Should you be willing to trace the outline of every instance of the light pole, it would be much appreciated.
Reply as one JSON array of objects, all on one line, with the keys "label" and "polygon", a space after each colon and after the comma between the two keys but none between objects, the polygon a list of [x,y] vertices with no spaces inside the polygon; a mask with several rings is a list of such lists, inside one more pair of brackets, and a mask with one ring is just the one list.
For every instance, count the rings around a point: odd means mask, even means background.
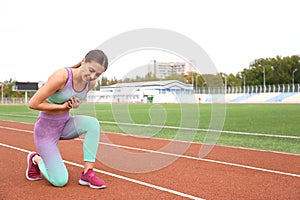
[{"label": "light pole", "polygon": [[261,65],[263,64],[258,64],[258,66],[263,68],[263,91],[264,93],[266,88],[265,77],[265,66]]},{"label": "light pole", "polygon": [[[246,75],[244,73],[244,95],[246,92]],[[249,93],[249,92],[248,91],[248,93]]]},{"label": "light pole", "polygon": [[196,72],[196,77],[195,90],[197,95],[198,89],[199,86],[197,86],[198,82],[198,74]]},{"label": "light pole", "polygon": [[194,86],[194,82],[193,71],[191,74],[192,82],[192,87],[194,93],[195,91]]},{"label": "light pole", "polygon": [[227,75],[225,74],[223,74],[223,76],[225,80],[225,89],[224,87],[225,91],[225,95],[227,92]]},{"label": "light pole", "polygon": [[3,96],[3,86],[5,86],[1,83],[0,82],[1,88],[1,104],[3,104],[4,103],[3,98],[4,94]]},{"label": "light pole", "polygon": [[264,93],[266,89],[265,76],[265,67],[263,65],[263,81]]},{"label": "light pole", "polygon": [[294,76],[295,72],[299,69],[295,68],[297,69],[293,70],[292,75],[292,83],[294,87]]}]

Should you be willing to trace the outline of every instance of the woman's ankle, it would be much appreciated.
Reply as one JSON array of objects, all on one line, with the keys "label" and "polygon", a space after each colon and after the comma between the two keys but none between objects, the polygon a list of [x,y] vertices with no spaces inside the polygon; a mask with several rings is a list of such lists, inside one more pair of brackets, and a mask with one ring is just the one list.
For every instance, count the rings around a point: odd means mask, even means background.
[{"label": "woman's ankle", "polygon": [[42,160],[40,156],[39,155],[35,155],[32,159],[33,163],[36,165],[38,165]]},{"label": "woman's ankle", "polygon": [[85,162],[84,165],[84,175],[89,169],[93,169],[94,165],[94,163],[92,162]]}]

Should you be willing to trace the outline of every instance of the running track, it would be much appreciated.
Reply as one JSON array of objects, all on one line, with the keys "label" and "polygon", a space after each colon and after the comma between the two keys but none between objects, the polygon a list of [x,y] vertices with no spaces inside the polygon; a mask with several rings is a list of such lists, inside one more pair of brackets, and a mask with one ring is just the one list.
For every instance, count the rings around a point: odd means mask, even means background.
[{"label": "running track", "polygon": [[[202,144],[192,143],[183,155],[178,155],[175,149],[162,153],[163,147],[171,143],[179,147],[188,143],[159,139],[153,139],[110,133],[101,133],[101,142],[99,148],[100,161],[94,163],[98,175],[106,181],[107,188],[102,190],[95,190],[79,185],[78,181],[83,157],[82,150],[82,142],[78,140],[60,141],[59,146],[69,172],[69,182],[65,187],[61,188],[52,187],[45,179],[38,181],[27,181],[25,176],[27,152],[36,150],[33,141],[33,125],[29,124],[5,121],[0,121],[0,167],[1,171],[0,194],[0,199],[80,199],[198,199],[300,199],[300,155],[220,146],[215,146],[211,152],[202,160],[198,155]],[[145,165],[152,167],[158,165],[157,158],[162,162],[174,159],[172,163],[161,169],[142,173],[131,173],[130,169],[143,170]],[[115,154],[121,151],[122,153],[147,154],[153,155],[153,161],[133,158]],[[127,170],[117,170],[119,166]],[[107,164],[110,160],[114,166]]]}]

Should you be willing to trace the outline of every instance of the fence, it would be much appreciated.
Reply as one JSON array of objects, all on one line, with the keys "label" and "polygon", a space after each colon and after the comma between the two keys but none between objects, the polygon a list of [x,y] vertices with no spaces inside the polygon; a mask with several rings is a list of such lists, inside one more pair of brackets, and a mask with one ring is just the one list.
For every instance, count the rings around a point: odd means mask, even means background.
[{"label": "fence", "polygon": [[25,98],[2,98],[0,102],[2,104],[25,104]]},{"label": "fence", "polygon": [[275,84],[273,85],[268,85],[264,86],[260,85],[252,86],[237,86],[217,87],[211,88],[213,87],[200,87],[195,89],[193,93],[200,94],[220,93],[234,94],[235,93],[281,93],[300,92],[300,84]]},{"label": "fence", "polygon": [[[300,93],[300,84],[278,84],[274,85],[266,85],[265,87],[261,85],[255,86],[236,86],[218,87],[199,87],[195,89],[194,90],[194,94],[245,94],[249,94],[270,93]],[[25,98],[1,98],[0,104],[25,104],[26,100]],[[89,101],[89,99],[88,98],[88,102],[95,102],[93,101]]]}]

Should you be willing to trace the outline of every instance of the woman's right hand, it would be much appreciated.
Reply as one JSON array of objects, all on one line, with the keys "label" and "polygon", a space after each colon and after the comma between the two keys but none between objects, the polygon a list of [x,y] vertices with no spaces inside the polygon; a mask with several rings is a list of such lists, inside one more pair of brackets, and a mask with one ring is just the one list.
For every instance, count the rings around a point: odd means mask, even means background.
[{"label": "woman's right hand", "polygon": [[79,107],[81,103],[80,99],[74,96],[74,97],[71,98],[66,102],[63,104],[67,107],[66,108],[70,109],[74,108],[78,108]]}]

